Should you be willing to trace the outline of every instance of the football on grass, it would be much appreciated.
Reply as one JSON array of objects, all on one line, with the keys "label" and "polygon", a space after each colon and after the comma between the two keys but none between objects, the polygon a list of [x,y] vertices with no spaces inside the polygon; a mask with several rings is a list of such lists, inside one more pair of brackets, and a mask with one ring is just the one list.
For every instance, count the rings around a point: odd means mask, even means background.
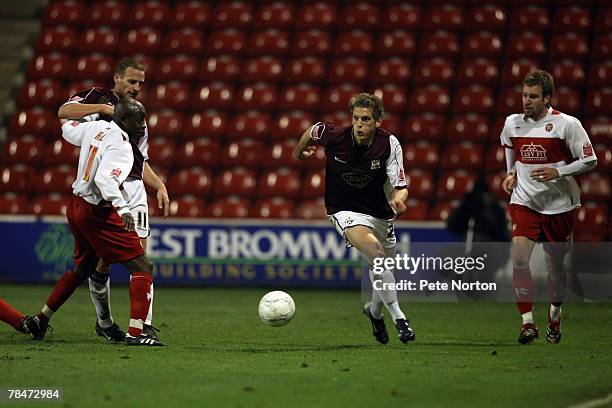
[{"label": "football on grass", "polygon": [[260,301],[258,310],[261,320],[265,323],[271,326],[278,327],[283,326],[290,322],[294,315],[295,311],[295,303],[290,295],[282,291],[273,291],[264,295]]}]

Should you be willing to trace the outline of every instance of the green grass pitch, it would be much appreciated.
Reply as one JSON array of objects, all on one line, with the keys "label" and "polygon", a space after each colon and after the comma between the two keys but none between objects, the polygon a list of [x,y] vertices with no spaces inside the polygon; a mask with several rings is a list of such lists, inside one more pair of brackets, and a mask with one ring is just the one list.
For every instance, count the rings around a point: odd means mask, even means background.
[{"label": "green grass pitch", "polygon": [[[360,295],[358,291],[289,290],[298,306],[291,324],[281,328],[267,327],[257,319],[257,303],[267,289],[246,289],[156,288],[154,324],[162,330],[160,336],[169,346],[164,348],[129,348],[120,344],[111,344],[96,336],[94,329],[94,310],[85,287],[81,287],[52,319],[53,332],[42,342],[36,342],[4,325],[0,326],[0,388],[30,388],[61,387],[64,394],[63,401],[52,406],[77,407],[123,406],[178,407],[204,406],[225,407],[328,407],[426,406],[481,407],[562,407],[606,396],[612,391],[612,306],[608,303],[567,304],[564,308],[562,344],[551,345],[544,342],[546,305],[536,305],[535,312],[541,338],[532,346],[519,346],[516,341],[520,318],[513,303],[403,303],[404,307],[418,338],[414,344],[402,345],[394,335],[387,346],[378,345],[371,335],[368,321],[361,313]],[[38,311],[48,296],[51,287],[1,284],[0,295],[26,314]],[[113,315],[123,328],[127,326],[129,307],[127,287],[114,287],[112,293]]]}]

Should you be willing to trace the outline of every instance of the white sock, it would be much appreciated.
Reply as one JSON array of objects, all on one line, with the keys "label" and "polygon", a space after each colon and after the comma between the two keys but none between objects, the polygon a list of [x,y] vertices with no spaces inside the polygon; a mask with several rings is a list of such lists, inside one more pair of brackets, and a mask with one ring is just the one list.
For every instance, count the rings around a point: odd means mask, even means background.
[{"label": "white sock", "polygon": [[104,328],[108,328],[114,324],[111,313],[110,302],[110,278],[108,278],[104,284],[93,281],[90,277],[89,282],[90,295],[95,307],[99,325]]},{"label": "white sock", "polygon": [[150,303],[147,316],[145,320],[145,324],[150,326],[151,324],[152,326],[153,303],[154,290],[153,285],[153,284],[151,284],[150,289],[150,297],[151,295]]},{"label": "white sock", "polygon": [[406,318],[404,314],[401,310],[399,306],[399,302],[396,301],[385,305],[390,314],[391,315],[394,322],[399,319],[404,319]]},{"label": "white sock", "polygon": [[[405,315],[400,309],[397,297],[397,292],[391,289],[377,290],[373,289],[373,292],[377,292],[378,297],[384,304],[391,316],[394,321],[398,319],[405,319]],[[389,284],[395,283],[394,275],[390,270],[386,269],[382,273],[382,282],[387,285],[384,287],[389,287]],[[372,281],[374,274],[370,267],[370,277]]]},{"label": "white sock", "polygon": [[54,313],[55,312],[51,309],[45,304],[42,309],[42,314],[46,316],[49,320],[51,318]]},{"label": "white sock", "polygon": [[527,324],[529,323],[533,324],[534,322],[533,315],[532,311],[530,311],[523,314],[522,313],[522,318],[523,324]]},{"label": "white sock", "polygon": [[372,293],[372,298],[370,302],[370,312],[375,319],[379,319],[383,318],[382,307],[383,309],[383,303],[380,299],[378,292],[373,290]]},{"label": "white sock", "polygon": [[549,314],[550,312],[550,316],[551,320],[556,321],[558,321],[560,317],[561,313],[561,306],[555,306],[551,304]]}]

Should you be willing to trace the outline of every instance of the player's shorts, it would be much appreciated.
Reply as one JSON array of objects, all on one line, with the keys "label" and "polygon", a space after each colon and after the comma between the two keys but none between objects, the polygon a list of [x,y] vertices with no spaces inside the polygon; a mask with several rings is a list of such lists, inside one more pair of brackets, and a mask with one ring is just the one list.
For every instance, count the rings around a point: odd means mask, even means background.
[{"label": "player's shorts", "polygon": [[345,233],[346,229],[355,226],[360,225],[368,227],[372,229],[376,238],[384,248],[393,248],[396,244],[396,238],[392,220],[385,220],[376,218],[365,214],[349,211],[340,211],[329,216],[330,221],[340,235],[341,234],[345,239],[347,248],[353,246],[347,241]]},{"label": "player's shorts", "polygon": [[[570,240],[573,227],[574,210],[557,214],[542,214],[520,204],[509,204],[509,211],[512,221],[512,237],[519,236],[526,237],[533,241],[547,243],[563,243],[567,244]],[[552,254],[552,248],[561,248],[565,249],[566,245],[545,245],[545,250]]]},{"label": "player's shorts", "polygon": [[145,254],[137,233],[125,230],[122,220],[116,211],[111,206],[101,206],[90,204],[81,197],[73,196],[67,208],[67,218],[75,240],[75,263],[78,267],[84,260],[101,258],[106,264],[121,263]]},{"label": "player's shorts", "polygon": [[128,203],[131,212],[134,218],[136,231],[139,237],[143,239],[147,238],[150,234],[147,197],[143,180],[129,178],[122,184],[124,198]]}]

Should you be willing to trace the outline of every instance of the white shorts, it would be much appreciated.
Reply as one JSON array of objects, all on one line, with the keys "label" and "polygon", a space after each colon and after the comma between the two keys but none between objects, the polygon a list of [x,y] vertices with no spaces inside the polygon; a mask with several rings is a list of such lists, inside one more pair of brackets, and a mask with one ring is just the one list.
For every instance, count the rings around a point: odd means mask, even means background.
[{"label": "white shorts", "polygon": [[150,234],[148,215],[148,207],[146,191],[142,180],[138,179],[127,179],[123,184],[123,188],[122,193],[129,205],[130,210],[134,218],[136,231],[139,237],[143,239],[147,238]]},{"label": "white shorts", "polygon": [[347,247],[348,248],[352,246],[346,239],[345,230],[350,227],[360,225],[368,227],[372,229],[376,238],[384,248],[393,248],[396,244],[396,238],[393,225],[393,220],[385,220],[376,218],[365,214],[349,211],[340,211],[329,216],[330,221],[337,231],[345,238]]}]

